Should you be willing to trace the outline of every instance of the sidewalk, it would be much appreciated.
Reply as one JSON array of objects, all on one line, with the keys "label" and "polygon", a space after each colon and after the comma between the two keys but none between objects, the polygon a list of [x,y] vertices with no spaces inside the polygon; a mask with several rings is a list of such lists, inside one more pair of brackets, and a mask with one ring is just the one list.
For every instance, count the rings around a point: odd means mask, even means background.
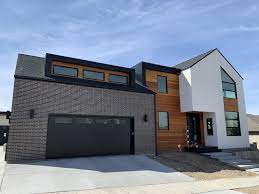
[{"label": "sidewalk", "polygon": [[2,181],[4,174],[6,162],[4,161],[5,153],[3,150],[3,146],[0,146],[0,187],[1,189]]},{"label": "sidewalk", "polygon": [[249,187],[258,186],[259,184],[259,176],[255,176],[257,177],[240,178],[222,179],[202,181],[183,182],[179,183],[163,184],[153,185],[139,186],[129,187],[113,188],[109,188],[89,190],[79,191],[61,192],[55,193],[58,194],[114,194],[144,194],[171,193],[183,194],[198,193],[203,193],[217,191],[222,191],[219,193],[229,193],[229,190],[232,189]]}]

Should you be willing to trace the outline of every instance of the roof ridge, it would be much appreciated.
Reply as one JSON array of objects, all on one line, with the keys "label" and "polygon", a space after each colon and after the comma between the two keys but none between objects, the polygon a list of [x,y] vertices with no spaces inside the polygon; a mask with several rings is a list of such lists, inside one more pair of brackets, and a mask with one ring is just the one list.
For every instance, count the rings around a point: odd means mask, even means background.
[{"label": "roof ridge", "polygon": [[184,70],[190,68],[203,59],[216,50],[217,50],[219,49],[216,48],[212,49],[208,51],[198,55],[182,62],[172,67],[178,68],[182,70]]}]

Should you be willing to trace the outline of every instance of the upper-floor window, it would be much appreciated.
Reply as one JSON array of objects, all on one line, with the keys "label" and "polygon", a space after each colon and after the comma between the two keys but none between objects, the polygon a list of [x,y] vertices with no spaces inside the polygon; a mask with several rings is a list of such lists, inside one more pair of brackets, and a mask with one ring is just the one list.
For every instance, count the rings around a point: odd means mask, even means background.
[{"label": "upper-floor window", "polygon": [[103,81],[104,79],[104,73],[102,72],[97,72],[88,70],[84,70],[84,78],[89,79],[98,80]]},{"label": "upper-floor window", "polygon": [[109,82],[121,84],[125,84],[124,85],[128,84],[128,77],[126,76],[118,75],[110,74],[109,77]]},{"label": "upper-floor window", "polygon": [[225,116],[226,126],[227,136],[240,136],[241,134],[239,120],[239,116],[238,112],[232,112],[228,111],[230,112],[225,112]]},{"label": "upper-floor window", "polygon": [[67,67],[54,65],[53,69],[53,73],[57,75],[62,75],[66,76],[77,77],[78,75],[78,69],[76,68]]},{"label": "upper-floor window", "polygon": [[163,76],[157,76],[157,89],[158,93],[167,93],[167,77]]},{"label": "upper-floor window", "polygon": [[233,99],[237,98],[236,91],[236,85],[233,79],[221,68],[221,72],[222,84],[223,92],[223,96],[227,98],[235,98]]}]

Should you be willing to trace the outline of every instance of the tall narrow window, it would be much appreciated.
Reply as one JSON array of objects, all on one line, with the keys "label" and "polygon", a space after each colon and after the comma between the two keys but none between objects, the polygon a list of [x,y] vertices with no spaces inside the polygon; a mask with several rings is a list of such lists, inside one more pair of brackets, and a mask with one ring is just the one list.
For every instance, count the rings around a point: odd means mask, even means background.
[{"label": "tall narrow window", "polygon": [[227,135],[228,136],[241,136],[240,126],[239,121],[239,117],[238,112],[225,112],[226,127]]},{"label": "tall narrow window", "polygon": [[223,96],[226,98],[235,98],[233,99],[237,98],[236,91],[236,85],[233,79],[221,68],[221,76],[222,80]]},{"label": "tall narrow window", "polygon": [[163,76],[157,76],[157,89],[158,93],[167,93],[167,77]]},{"label": "tall narrow window", "polygon": [[213,135],[213,129],[212,118],[208,118],[206,119],[207,127],[207,135]]},{"label": "tall narrow window", "polygon": [[61,75],[73,77],[77,77],[78,73],[78,69],[76,68],[67,67],[54,65],[53,69],[53,73],[57,75]]},{"label": "tall narrow window", "polygon": [[169,129],[168,124],[168,112],[158,112],[158,119],[159,123],[158,121],[159,127],[159,129],[163,130],[167,130]]}]

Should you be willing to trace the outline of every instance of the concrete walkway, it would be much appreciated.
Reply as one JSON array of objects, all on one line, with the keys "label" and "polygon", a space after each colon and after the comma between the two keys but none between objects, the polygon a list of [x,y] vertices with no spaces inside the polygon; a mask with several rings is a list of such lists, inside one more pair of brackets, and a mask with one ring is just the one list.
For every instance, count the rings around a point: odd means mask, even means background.
[{"label": "concrete walkway", "polygon": [[258,174],[259,174],[259,164],[254,163],[249,160],[247,160],[243,159],[238,156],[235,156],[231,154],[233,153],[225,152],[214,152],[210,153],[204,153],[203,155],[216,159],[229,165],[235,167]]},{"label": "concrete walkway", "polygon": [[4,175],[6,163],[4,160],[5,156],[5,153],[3,149],[4,149],[3,146],[0,146],[0,189],[2,185],[2,182]]},{"label": "concrete walkway", "polygon": [[199,193],[218,194],[218,193],[225,194],[237,194],[241,192],[232,191],[231,189],[251,187],[259,185],[259,176],[255,177],[243,178],[222,179],[202,181],[183,182],[179,183],[160,184],[154,185],[137,186],[131,187],[109,188],[89,190],[79,191],[59,192],[55,194],[155,194],[162,193],[169,194],[173,193],[182,194],[192,194]]}]

